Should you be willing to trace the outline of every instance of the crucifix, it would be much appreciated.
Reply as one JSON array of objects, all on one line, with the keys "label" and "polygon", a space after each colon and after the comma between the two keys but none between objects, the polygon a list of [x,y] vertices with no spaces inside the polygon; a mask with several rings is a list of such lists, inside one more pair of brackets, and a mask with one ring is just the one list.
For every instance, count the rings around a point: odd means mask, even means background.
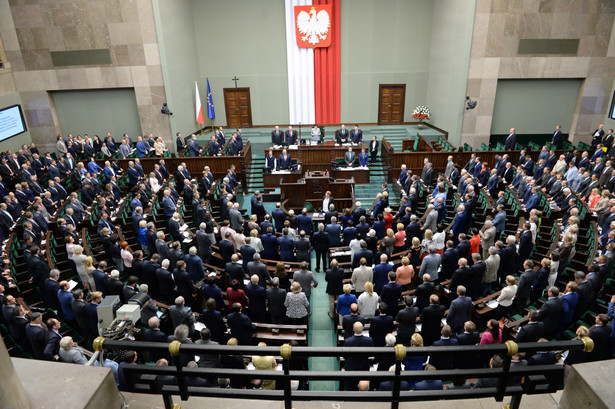
[{"label": "crucifix", "polygon": [[234,78],[231,80],[235,82],[235,86],[237,89],[237,81],[239,80],[235,75]]}]

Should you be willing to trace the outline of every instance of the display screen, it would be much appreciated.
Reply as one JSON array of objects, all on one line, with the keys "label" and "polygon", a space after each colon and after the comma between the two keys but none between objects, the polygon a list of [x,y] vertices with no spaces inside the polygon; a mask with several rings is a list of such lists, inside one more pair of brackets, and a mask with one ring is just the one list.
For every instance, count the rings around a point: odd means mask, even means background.
[{"label": "display screen", "polygon": [[26,125],[20,105],[13,105],[0,110],[0,141],[2,141],[25,132],[27,130]]}]

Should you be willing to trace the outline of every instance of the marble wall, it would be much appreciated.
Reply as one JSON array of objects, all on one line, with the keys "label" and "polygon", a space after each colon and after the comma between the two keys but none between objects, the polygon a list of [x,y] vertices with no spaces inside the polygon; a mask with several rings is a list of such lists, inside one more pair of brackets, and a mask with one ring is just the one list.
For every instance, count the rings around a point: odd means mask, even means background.
[{"label": "marble wall", "polygon": [[[20,94],[33,141],[43,147],[52,145],[56,135],[60,130],[52,99],[47,91],[77,89],[134,88],[137,102],[142,131],[162,136],[171,142],[171,135],[168,117],[160,114],[160,107],[166,98],[151,0],[0,0],[0,33],[15,85]],[[51,51],[85,50],[106,48],[110,51],[112,63],[108,65],[93,65],[56,68],[52,65]]]},{"label": "marble wall", "polygon": [[[584,80],[579,95],[569,137],[571,141],[585,140],[598,124],[602,122],[609,107],[615,72],[615,40],[614,36],[615,0],[477,0],[476,7],[466,94],[478,101],[477,109],[464,111],[461,142],[476,146],[489,140],[498,79],[579,78]],[[578,54],[574,56],[550,55],[517,55],[519,39],[580,39]]]}]

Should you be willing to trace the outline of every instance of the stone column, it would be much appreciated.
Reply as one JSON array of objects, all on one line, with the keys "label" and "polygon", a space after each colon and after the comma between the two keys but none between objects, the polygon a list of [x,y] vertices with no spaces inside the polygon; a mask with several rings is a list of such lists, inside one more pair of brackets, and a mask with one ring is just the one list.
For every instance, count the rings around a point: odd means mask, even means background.
[{"label": "stone column", "polygon": [[30,409],[30,403],[23,386],[18,376],[16,375],[14,367],[3,340],[0,339],[0,368],[3,368],[0,372],[0,407],[4,409]]}]

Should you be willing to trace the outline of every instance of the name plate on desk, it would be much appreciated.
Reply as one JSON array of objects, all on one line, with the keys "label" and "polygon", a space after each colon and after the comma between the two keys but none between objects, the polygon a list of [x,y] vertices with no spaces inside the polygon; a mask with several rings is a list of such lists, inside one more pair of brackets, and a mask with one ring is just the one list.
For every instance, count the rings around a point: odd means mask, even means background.
[{"label": "name plate on desk", "polygon": [[293,150],[294,150],[298,149],[298,145],[290,145],[289,144],[288,149]]}]

